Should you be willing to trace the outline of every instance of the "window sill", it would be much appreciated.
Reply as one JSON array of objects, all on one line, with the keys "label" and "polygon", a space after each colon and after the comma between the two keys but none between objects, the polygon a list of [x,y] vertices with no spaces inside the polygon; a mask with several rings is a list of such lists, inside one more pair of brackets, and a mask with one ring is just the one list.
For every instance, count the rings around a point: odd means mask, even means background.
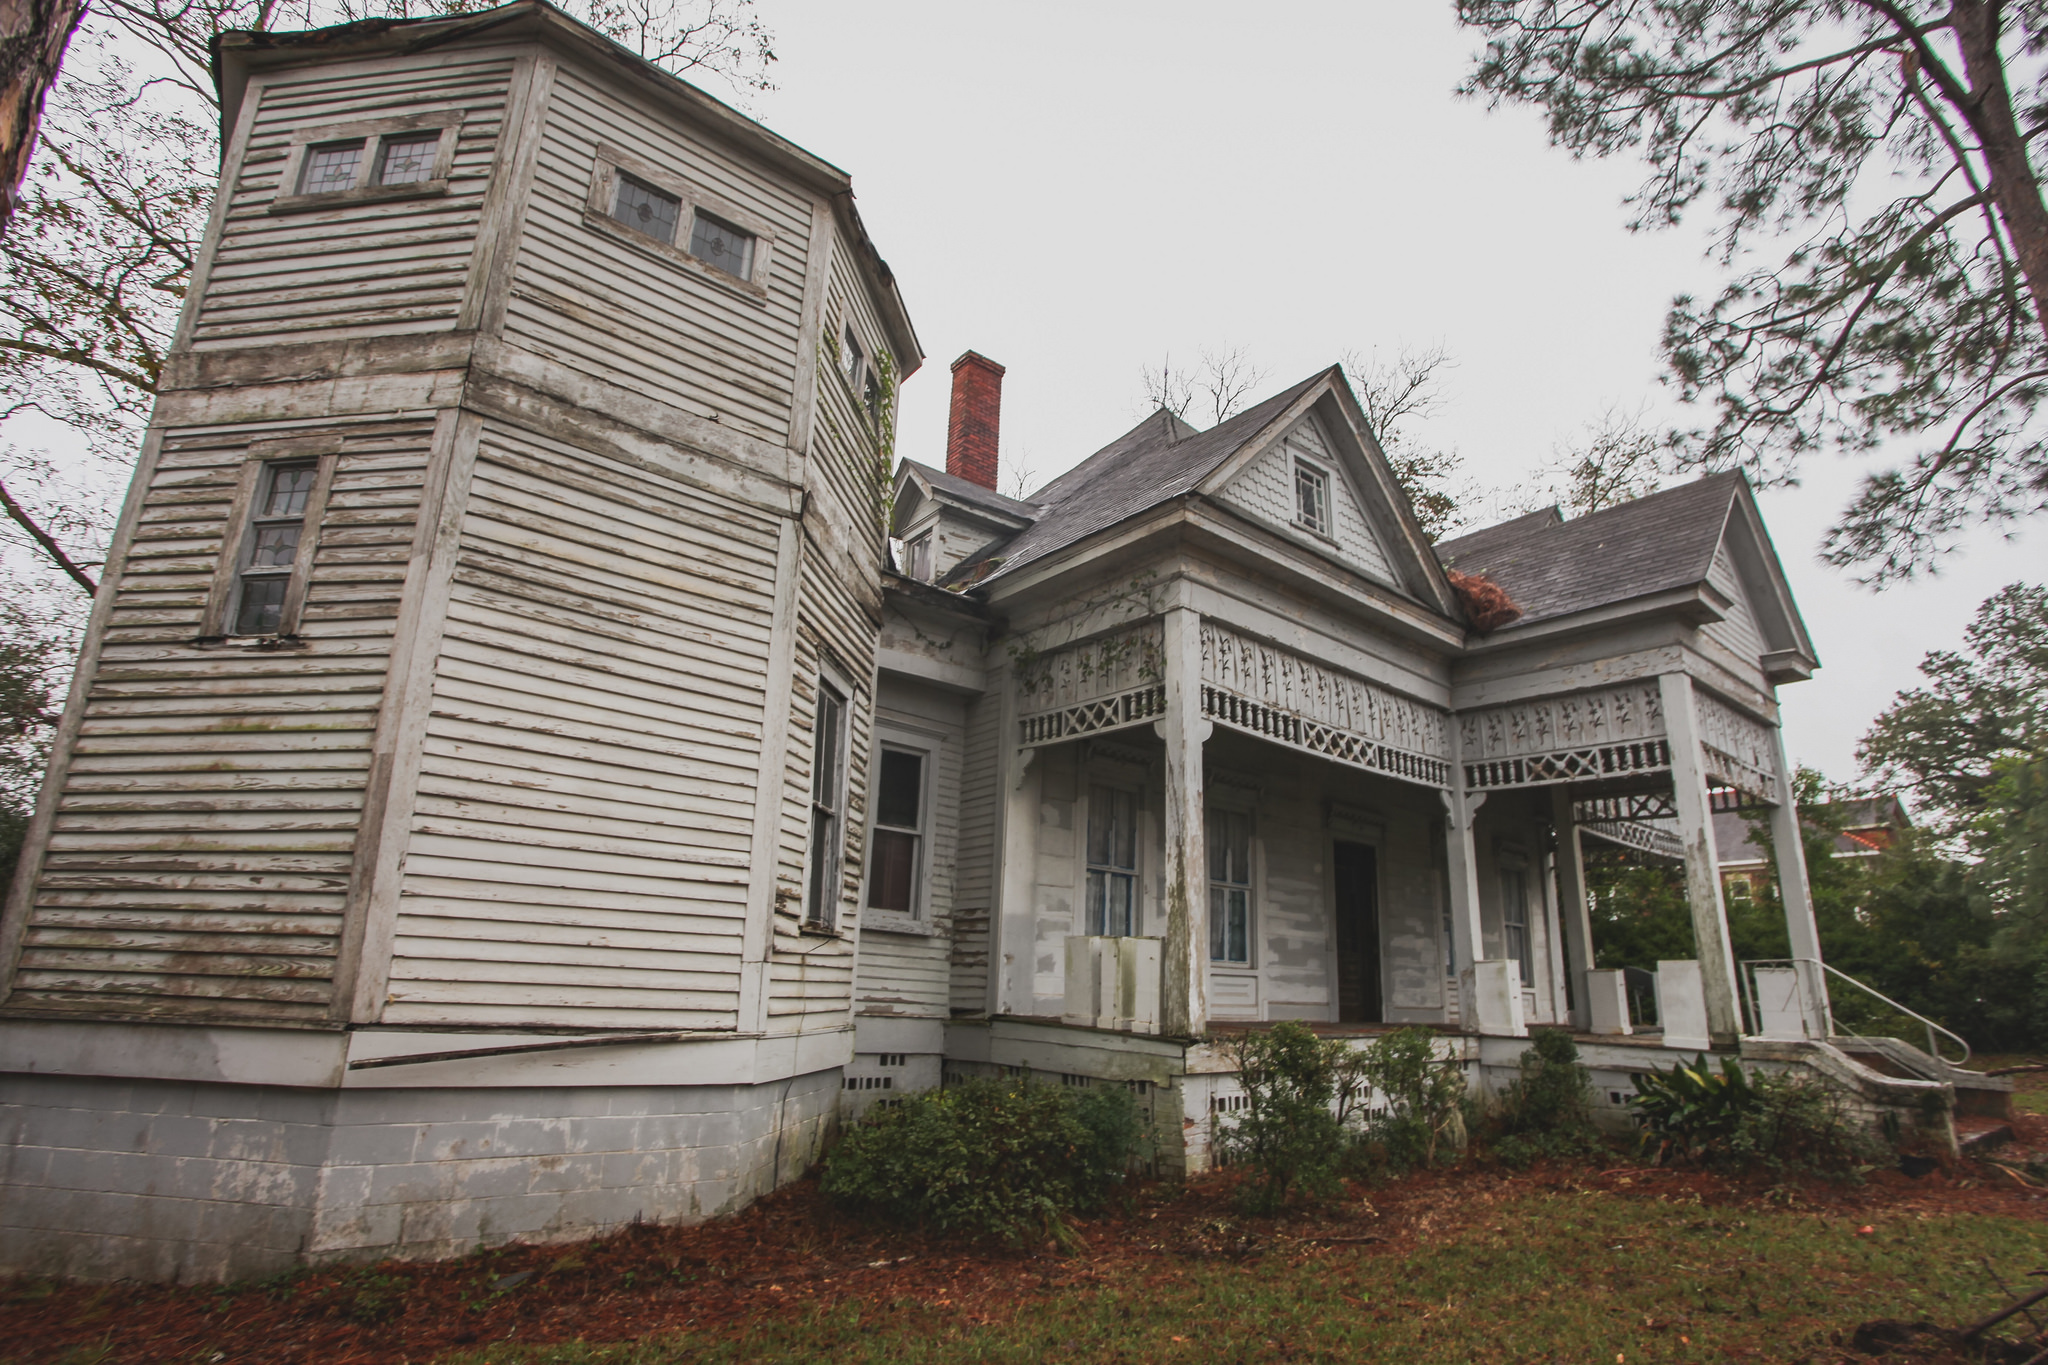
[{"label": "window sill", "polygon": [[586,206],[581,216],[585,226],[688,272],[699,279],[729,291],[749,302],[766,306],[767,290],[764,285],[751,280],[744,280],[709,265],[677,247],[644,233]]},{"label": "window sill", "polygon": [[265,651],[304,649],[308,647],[304,639],[294,634],[226,636],[204,636],[193,639],[191,643],[200,649],[231,649]]},{"label": "window sill", "polygon": [[1297,520],[1289,524],[1292,529],[1311,537],[1334,549],[1341,549],[1341,544],[1330,532],[1319,529],[1303,521]]},{"label": "window sill", "polygon": [[850,933],[842,927],[823,924],[806,920],[797,925],[799,936],[827,939],[850,939]]},{"label": "window sill", "polygon": [[270,214],[285,214],[403,199],[446,196],[449,182],[444,178],[404,185],[370,186],[326,193],[281,195],[273,199],[267,210]]},{"label": "window sill", "polygon": [[923,937],[937,937],[939,932],[938,928],[927,921],[893,911],[879,910],[871,907],[864,912],[862,930]]}]

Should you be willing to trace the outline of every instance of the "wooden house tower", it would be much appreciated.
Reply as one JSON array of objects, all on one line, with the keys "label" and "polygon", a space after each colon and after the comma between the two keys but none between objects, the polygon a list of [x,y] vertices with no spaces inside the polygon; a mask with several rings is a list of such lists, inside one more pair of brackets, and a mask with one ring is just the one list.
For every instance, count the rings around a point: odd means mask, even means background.
[{"label": "wooden house tower", "polygon": [[890,272],[861,228],[847,175],[535,0],[456,19],[367,22],[310,34],[228,34],[219,47],[224,177],[0,935],[0,1062],[7,1126],[0,1264],[11,1270],[196,1277],[264,1273],[308,1256],[448,1252],[506,1236],[567,1236],[637,1217],[688,1216],[730,1208],[813,1157],[851,1051],[851,935],[881,589],[882,504],[896,386],[922,358]]}]

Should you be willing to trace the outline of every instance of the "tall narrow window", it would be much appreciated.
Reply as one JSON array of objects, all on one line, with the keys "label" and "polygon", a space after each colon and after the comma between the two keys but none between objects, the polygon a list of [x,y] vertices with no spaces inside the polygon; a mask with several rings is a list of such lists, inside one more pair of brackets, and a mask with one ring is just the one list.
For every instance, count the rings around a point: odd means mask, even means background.
[{"label": "tall narrow window", "polygon": [[860,392],[867,369],[866,351],[853,327],[849,324],[844,328],[841,359],[842,371],[855,392]]},{"label": "tall narrow window", "polygon": [[1522,869],[1508,869],[1501,872],[1503,930],[1506,955],[1517,961],[1521,981],[1524,986],[1533,986],[1533,974],[1529,948],[1529,933],[1526,874]]},{"label": "tall narrow window", "polygon": [[933,576],[932,559],[933,533],[928,532],[913,539],[907,547],[908,575],[919,581],[930,582]]},{"label": "tall narrow window", "polygon": [[622,172],[617,175],[614,200],[610,216],[615,220],[663,243],[674,244],[681,208],[681,199]]},{"label": "tall narrow window", "polygon": [[238,635],[268,635],[278,633],[288,592],[296,569],[308,503],[318,480],[318,462],[267,463],[261,474],[240,559],[232,633]]},{"label": "tall narrow window", "polygon": [[918,911],[917,883],[920,875],[925,801],[925,756],[917,752],[884,748],[880,754],[877,779],[875,824],[869,856],[867,906],[913,916]]},{"label": "tall narrow window", "polygon": [[1249,965],[1250,926],[1252,907],[1250,817],[1244,813],[1212,809],[1208,814],[1206,835],[1210,888],[1209,921],[1210,954],[1213,961]]},{"label": "tall narrow window", "polygon": [[751,279],[755,244],[755,236],[698,209],[694,215],[690,246],[691,255],[741,280]]},{"label": "tall narrow window", "polygon": [[1136,834],[1136,800],[1133,792],[1097,785],[1090,788],[1088,813],[1086,931],[1092,935],[1127,936],[1138,932]]},{"label": "tall narrow window", "polygon": [[1328,475],[1322,470],[1298,460],[1295,466],[1295,483],[1297,503],[1297,523],[1320,535],[1329,535],[1330,517]]},{"label": "tall narrow window", "polygon": [[841,883],[844,839],[843,808],[845,787],[844,740],[846,702],[842,693],[820,680],[814,728],[813,783],[811,806],[811,863],[804,918],[812,924],[829,928],[835,924]]}]

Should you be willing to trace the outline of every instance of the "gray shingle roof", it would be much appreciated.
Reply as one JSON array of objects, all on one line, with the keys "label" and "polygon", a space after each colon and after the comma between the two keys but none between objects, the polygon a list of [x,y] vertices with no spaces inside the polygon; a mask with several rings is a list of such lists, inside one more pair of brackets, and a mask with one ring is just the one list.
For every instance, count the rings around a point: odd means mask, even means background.
[{"label": "gray shingle roof", "polygon": [[1439,562],[1464,573],[1483,573],[1502,587],[1525,614],[1506,629],[1705,582],[1735,498],[1743,484],[1739,472],[1715,475],[1568,521],[1553,507],[1437,544]]},{"label": "gray shingle roof", "polygon": [[1070,546],[1090,535],[1194,490],[1234,453],[1324,376],[1320,373],[1201,433],[1163,408],[1030,497],[1041,510],[1037,521],[1005,544],[993,546],[955,572],[955,577],[973,577],[974,564],[994,558],[1002,561],[984,580],[993,579]]},{"label": "gray shingle roof", "polygon": [[1041,510],[1032,503],[1011,498],[944,470],[906,459],[901,463],[915,470],[938,492],[958,501],[989,510],[1007,519],[1035,520]]}]

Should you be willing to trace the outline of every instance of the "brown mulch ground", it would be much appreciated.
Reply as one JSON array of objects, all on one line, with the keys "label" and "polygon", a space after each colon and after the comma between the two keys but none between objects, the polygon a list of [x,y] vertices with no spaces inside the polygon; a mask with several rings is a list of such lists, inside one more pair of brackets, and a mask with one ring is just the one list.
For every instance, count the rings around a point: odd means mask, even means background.
[{"label": "brown mulch ground", "polygon": [[[1231,1174],[1142,1188],[1127,1210],[1080,1225],[1077,1247],[990,1248],[919,1235],[846,1217],[825,1204],[809,1180],[762,1200],[737,1216],[690,1227],[637,1226],[594,1241],[541,1247],[514,1245],[448,1262],[402,1262],[301,1273],[261,1286],[185,1287],[0,1280],[0,1360],[55,1363],[68,1357],[113,1362],[203,1359],[202,1347],[240,1365],[383,1365],[495,1341],[621,1340],[682,1328],[723,1336],[795,1308],[885,1297],[948,1305],[970,1322],[1002,1319],[1029,1297],[1094,1283],[1126,1282],[1184,1260],[1243,1259],[1298,1242],[1353,1243],[1370,1250],[1402,1251],[1479,1223],[1499,1200],[1550,1190],[1594,1190],[1649,1200],[1690,1199],[1724,1207],[1797,1201],[1821,1211],[2048,1216],[2048,1184],[2028,1162],[2048,1159],[2048,1116],[2016,1119],[2017,1144],[1992,1154],[2000,1164],[1967,1160],[1916,1179],[1886,1169],[1857,1186],[1812,1182],[1796,1187],[1628,1164],[1544,1164],[1522,1174],[1472,1167],[1415,1175],[1344,1202],[1316,1219],[1245,1220],[1230,1205]],[[1945,1359],[1930,1338],[1924,1356],[1904,1341],[1869,1344],[1889,1358]]]}]

